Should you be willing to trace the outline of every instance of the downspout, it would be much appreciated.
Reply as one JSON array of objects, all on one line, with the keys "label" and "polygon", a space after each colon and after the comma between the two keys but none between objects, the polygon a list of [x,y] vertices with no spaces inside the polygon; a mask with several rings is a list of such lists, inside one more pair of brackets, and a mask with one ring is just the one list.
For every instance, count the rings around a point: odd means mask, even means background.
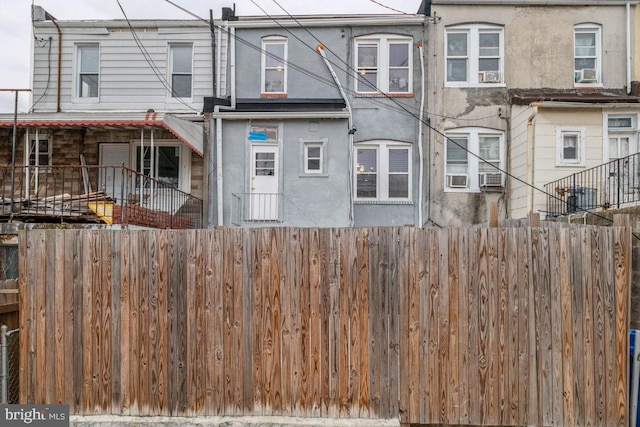
[{"label": "downspout", "polygon": [[425,99],[425,68],[423,52],[423,44],[419,42],[418,49],[420,54],[421,76],[421,99],[419,120],[418,127],[418,139],[419,161],[419,182],[418,227],[423,227],[423,189],[424,169],[423,146],[423,123]]},{"label": "downspout", "polygon": [[45,11],[45,19],[51,20],[55,26],[57,30],[58,34],[58,47],[57,70],[57,91],[56,112],[61,112],[61,65],[62,43],[62,33],[60,28],[54,17]]},{"label": "downspout", "polygon": [[631,52],[631,15],[630,4],[628,1],[626,4],[626,54],[627,58],[626,63],[626,90],[627,94],[631,94],[632,89],[631,86],[632,73],[631,68],[632,55]]},{"label": "downspout", "polygon": [[538,107],[532,104],[533,109],[527,121],[527,128],[528,138],[527,136],[529,165],[528,182],[530,183],[527,200],[527,209],[528,213],[532,213],[534,204],[535,170],[535,142],[534,125],[536,116],[538,111]]},{"label": "downspout", "polygon": [[[221,106],[217,104],[214,108],[214,112],[216,116],[216,123],[215,127],[216,135],[216,164],[217,212],[217,226],[224,226],[223,216],[224,212],[223,205],[223,177],[222,142],[222,119],[219,115]],[[225,23],[225,30],[220,31],[228,31],[228,45],[230,46],[229,61],[231,85],[231,105],[230,109],[235,109],[236,105],[235,82],[235,28],[231,28],[230,33],[228,23]],[[222,63],[219,60],[218,64]]]},{"label": "downspout", "polygon": [[351,106],[347,96],[333,68],[328,60],[324,51],[324,45],[319,44],[316,49],[322,57],[338,88],[347,108],[349,114],[348,123],[348,185],[347,193],[349,198],[349,224],[352,228],[354,225],[354,215],[353,178],[353,145],[354,147],[353,136],[356,130],[353,124],[353,116]]}]

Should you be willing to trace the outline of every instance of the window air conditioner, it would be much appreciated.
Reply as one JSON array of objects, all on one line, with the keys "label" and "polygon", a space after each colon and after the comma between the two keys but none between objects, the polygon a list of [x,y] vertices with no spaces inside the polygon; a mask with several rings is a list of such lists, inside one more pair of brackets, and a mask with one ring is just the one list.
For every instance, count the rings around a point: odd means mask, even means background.
[{"label": "window air conditioner", "polygon": [[498,83],[502,80],[501,79],[500,71],[494,71],[482,71],[478,73],[478,79],[479,83]]},{"label": "window air conditioner", "polygon": [[593,83],[597,81],[596,69],[586,68],[585,68],[580,70],[576,71],[576,81],[579,83]]},{"label": "window air conditioner", "polygon": [[447,187],[452,188],[466,188],[467,186],[467,175],[461,174],[447,174],[446,177]]},{"label": "window air conditioner", "polygon": [[479,185],[481,188],[492,187],[503,187],[503,174],[499,172],[495,172],[493,173],[480,173],[479,178]]}]

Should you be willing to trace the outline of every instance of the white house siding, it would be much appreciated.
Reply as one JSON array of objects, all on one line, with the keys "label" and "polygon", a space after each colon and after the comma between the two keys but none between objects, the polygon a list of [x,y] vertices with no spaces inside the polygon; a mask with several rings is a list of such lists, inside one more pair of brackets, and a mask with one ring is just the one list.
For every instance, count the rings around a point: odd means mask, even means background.
[{"label": "white house siding", "polygon": [[528,195],[531,189],[524,183],[529,182],[529,164],[530,158],[529,153],[528,126],[529,118],[532,112],[532,108],[528,106],[513,106],[511,113],[512,120],[511,125],[510,169],[510,173],[516,178],[509,181],[510,212],[512,217],[519,218],[525,217],[530,211],[528,201]]},{"label": "white house siding", "polygon": [[[59,21],[62,33],[61,78],[61,111],[92,110],[149,110],[192,113],[203,110],[203,97],[212,95],[213,89],[212,81],[211,44],[209,28],[206,24],[191,21],[187,24],[180,21],[137,21],[133,23],[137,35],[150,58],[148,63],[125,21],[102,21],[98,24],[79,21],[71,22]],[[53,24],[48,22],[35,22],[35,35],[40,41],[34,42],[33,100],[37,102],[33,111],[57,111],[57,81],[58,33]],[[155,74],[149,62],[155,65],[158,74],[169,83],[168,65],[169,43],[184,42],[193,43],[193,85],[192,98],[183,104],[170,97],[168,89]],[[75,47],[76,43],[98,43],[100,47],[99,101],[78,100],[75,95]],[[52,44],[49,52],[49,36]]]}]

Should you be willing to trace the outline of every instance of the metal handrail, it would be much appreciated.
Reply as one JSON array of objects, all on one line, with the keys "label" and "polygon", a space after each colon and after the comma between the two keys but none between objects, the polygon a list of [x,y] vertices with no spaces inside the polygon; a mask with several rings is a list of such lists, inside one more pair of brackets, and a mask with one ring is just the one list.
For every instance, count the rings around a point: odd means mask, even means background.
[{"label": "metal handrail", "polygon": [[545,184],[545,194],[547,194],[547,215],[552,217],[588,211],[637,205],[640,201],[640,152],[622,158],[616,159],[598,166],[575,173],[561,179]]}]

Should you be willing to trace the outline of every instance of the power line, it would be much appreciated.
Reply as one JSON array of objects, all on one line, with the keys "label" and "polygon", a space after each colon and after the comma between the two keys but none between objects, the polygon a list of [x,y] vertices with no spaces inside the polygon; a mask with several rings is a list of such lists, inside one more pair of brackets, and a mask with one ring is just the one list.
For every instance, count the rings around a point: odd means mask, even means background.
[{"label": "power line", "polygon": [[369,0],[370,2],[385,8],[395,12],[403,14],[408,14],[405,12],[401,11],[397,9],[395,9],[380,2],[375,0]]},{"label": "power line", "polygon": [[[175,95],[171,87],[162,74],[162,73],[145,47],[135,31],[130,21],[119,0],[116,1],[126,21],[135,42],[142,54],[145,60],[159,81],[172,96]],[[194,111],[199,112],[199,111],[191,106],[180,97],[174,96],[181,104]]]}]

